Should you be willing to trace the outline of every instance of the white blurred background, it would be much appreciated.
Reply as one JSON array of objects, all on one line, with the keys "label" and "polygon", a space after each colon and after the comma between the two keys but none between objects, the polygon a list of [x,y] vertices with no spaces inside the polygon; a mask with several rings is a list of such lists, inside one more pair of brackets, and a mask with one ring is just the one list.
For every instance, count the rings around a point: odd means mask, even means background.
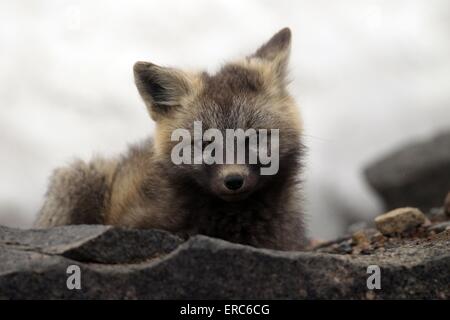
[{"label": "white blurred background", "polygon": [[214,71],[227,60],[249,54],[281,28],[288,26],[293,30],[293,49],[291,59],[292,93],[298,100],[306,126],[305,141],[309,148],[305,178],[306,208],[312,237],[330,238],[341,234],[349,220],[370,218],[383,210],[361,176],[362,168],[377,157],[407,142],[425,138],[441,130],[450,128],[450,2],[446,0],[419,0],[263,1],[259,0],[99,1],[26,1],[0,0],[0,224],[28,228],[41,204],[51,170],[77,156],[87,160],[95,153],[113,155],[124,150],[127,144],[141,139],[153,131],[153,126],[133,84],[132,65],[137,60],[151,61],[158,64]]}]

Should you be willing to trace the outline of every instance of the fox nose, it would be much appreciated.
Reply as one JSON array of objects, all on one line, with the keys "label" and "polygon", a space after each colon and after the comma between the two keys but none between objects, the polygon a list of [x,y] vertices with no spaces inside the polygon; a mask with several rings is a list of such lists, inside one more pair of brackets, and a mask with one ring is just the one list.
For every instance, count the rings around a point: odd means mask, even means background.
[{"label": "fox nose", "polygon": [[225,177],[224,182],[225,186],[230,190],[235,191],[239,189],[243,186],[244,182],[244,177],[240,175],[230,175]]}]

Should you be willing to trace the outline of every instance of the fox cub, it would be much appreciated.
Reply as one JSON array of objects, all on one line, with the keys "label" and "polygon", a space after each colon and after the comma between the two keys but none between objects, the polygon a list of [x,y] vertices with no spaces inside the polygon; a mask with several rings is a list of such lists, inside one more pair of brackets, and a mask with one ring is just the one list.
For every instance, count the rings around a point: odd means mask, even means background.
[{"label": "fox cub", "polygon": [[[306,239],[299,194],[299,176],[303,151],[301,140],[302,127],[296,104],[287,91],[287,67],[291,43],[291,31],[287,27],[276,34],[253,54],[241,60],[226,64],[215,74],[187,72],[146,62],[137,62],[134,66],[134,75],[137,88],[156,126],[154,138],[130,147],[127,153],[114,159],[95,158],[89,163],[79,160],[66,167],[56,169],[51,177],[45,201],[34,226],[40,228],[72,224],[103,224],[135,228],[156,228],[169,231],[184,237],[201,234],[253,246],[283,250],[295,250],[303,248]],[[202,130],[213,129],[219,134],[229,129],[278,129],[278,139],[276,149],[279,166],[274,174],[261,175],[261,169],[267,165],[258,160],[254,163],[214,163],[210,164],[187,161],[176,164],[173,160],[173,149],[179,142],[172,139],[173,131],[182,128],[189,133],[194,131],[194,122],[201,122]],[[201,148],[205,148],[205,141],[200,141]]]}]

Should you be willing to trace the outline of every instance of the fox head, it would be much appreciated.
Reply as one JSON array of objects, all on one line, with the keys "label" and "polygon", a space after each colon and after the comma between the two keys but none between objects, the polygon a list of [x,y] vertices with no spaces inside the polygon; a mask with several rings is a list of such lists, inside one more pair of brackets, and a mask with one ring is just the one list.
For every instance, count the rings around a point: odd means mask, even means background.
[{"label": "fox head", "polygon": [[[205,72],[188,72],[173,68],[162,67],[148,62],[137,62],[134,66],[134,75],[137,88],[147,107],[151,117],[156,122],[155,155],[164,165],[172,167],[168,171],[179,181],[184,181],[209,193],[225,201],[239,201],[251,196],[260,190],[277,187],[281,182],[296,177],[301,150],[300,138],[301,132],[301,124],[296,105],[287,90],[287,69],[291,43],[291,31],[286,28],[277,33],[254,53],[240,60],[226,64],[217,73],[212,75]],[[201,123],[202,133],[212,128],[226,137],[226,129],[255,129],[258,145],[262,144],[258,131],[265,128],[269,134],[274,128],[279,134],[276,149],[279,167],[273,175],[261,175],[261,169],[268,164],[263,163],[258,159],[256,163],[201,163],[189,162],[174,164],[171,156],[174,148],[180,141],[173,141],[173,131],[182,128],[190,133],[191,140],[183,143],[190,148],[182,150],[205,149],[210,141],[218,138],[206,139],[195,135],[195,123]]]}]

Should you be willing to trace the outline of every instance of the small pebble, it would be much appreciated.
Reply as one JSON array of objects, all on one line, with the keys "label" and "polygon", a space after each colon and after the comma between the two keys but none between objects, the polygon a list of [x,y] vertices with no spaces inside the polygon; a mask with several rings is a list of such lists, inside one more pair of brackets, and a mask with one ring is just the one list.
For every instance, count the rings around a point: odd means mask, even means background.
[{"label": "small pebble", "polygon": [[337,248],[336,248],[338,252],[345,254],[349,254],[352,253],[353,250],[351,245],[350,242],[351,241],[345,241],[339,244],[338,244]]},{"label": "small pebble", "polygon": [[443,222],[435,224],[436,225],[431,225],[428,229],[428,230],[433,232],[438,233],[442,232],[448,229],[450,229],[450,221],[445,221],[447,222]]},{"label": "small pebble", "polygon": [[377,242],[384,242],[385,238],[382,233],[378,232],[374,234],[372,238],[372,241]]},{"label": "small pebble", "polygon": [[352,239],[356,246],[357,245],[363,245],[370,242],[366,234],[363,230],[362,230],[355,232],[352,237]]},{"label": "small pebble", "polygon": [[387,235],[400,234],[404,232],[412,229],[425,223],[427,219],[423,213],[417,208],[406,207],[396,209],[381,215],[375,218],[375,223],[377,228],[382,234]]}]

